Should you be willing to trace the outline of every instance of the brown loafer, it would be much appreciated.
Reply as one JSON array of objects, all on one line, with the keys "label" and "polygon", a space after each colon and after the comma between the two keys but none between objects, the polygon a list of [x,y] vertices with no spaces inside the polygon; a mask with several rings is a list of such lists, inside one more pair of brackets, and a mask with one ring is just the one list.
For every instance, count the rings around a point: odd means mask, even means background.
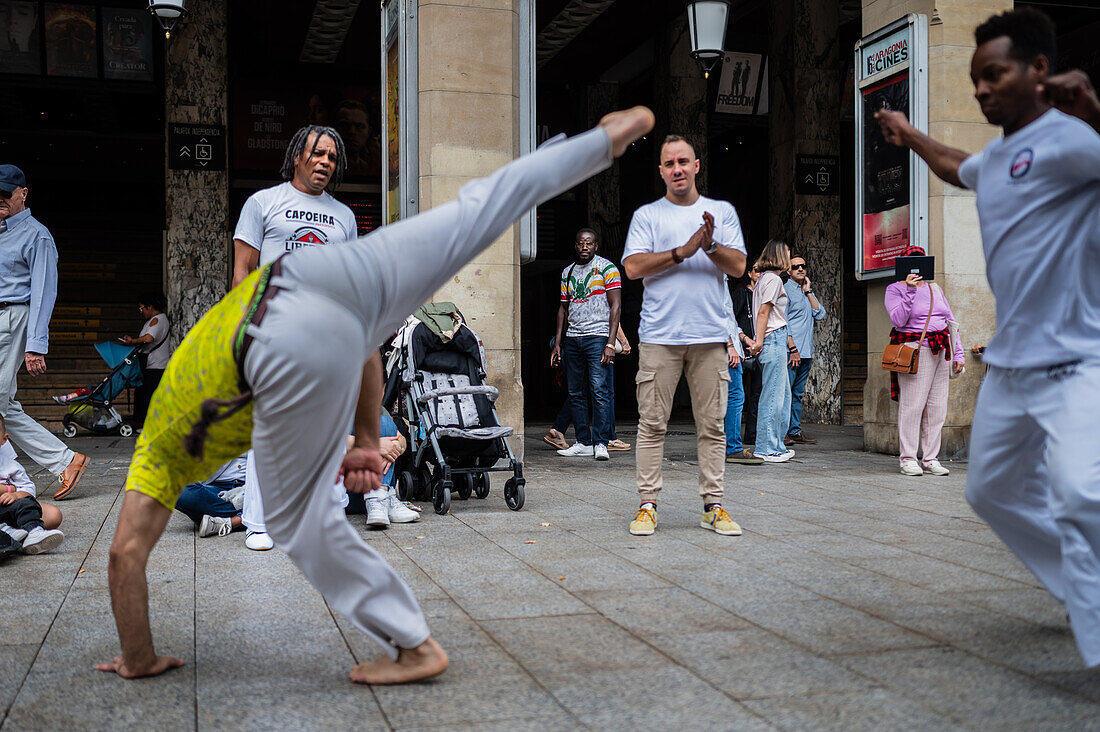
[{"label": "brown loafer", "polygon": [[59,479],[61,487],[53,496],[54,500],[60,500],[66,498],[75,488],[79,482],[89,462],[88,458],[84,454],[76,453],[73,458],[68,467],[64,470]]},{"label": "brown loafer", "polygon": [[798,444],[807,445],[816,444],[818,440],[811,438],[800,432],[800,433],[793,435],[788,435],[785,439],[785,445]]},{"label": "brown loafer", "polygon": [[561,432],[551,428],[542,438],[545,443],[556,449],[568,449],[570,446]]}]

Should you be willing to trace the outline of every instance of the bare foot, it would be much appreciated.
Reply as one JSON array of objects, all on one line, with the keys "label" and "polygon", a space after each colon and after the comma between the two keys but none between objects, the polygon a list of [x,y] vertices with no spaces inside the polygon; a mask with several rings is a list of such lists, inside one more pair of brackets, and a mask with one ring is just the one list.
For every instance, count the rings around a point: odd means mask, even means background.
[{"label": "bare foot", "polygon": [[636,106],[630,109],[613,112],[606,115],[600,120],[599,125],[605,127],[612,144],[613,156],[618,157],[622,156],[631,142],[653,129],[655,122],[655,117],[652,111],[644,106]]},{"label": "bare foot", "polygon": [[387,656],[353,666],[349,676],[353,682],[376,685],[387,684],[400,684],[429,678],[440,674],[448,668],[449,661],[445,651],[433,638],[429,637],[424,643],[413,649],[400,649],[396,662]]}]

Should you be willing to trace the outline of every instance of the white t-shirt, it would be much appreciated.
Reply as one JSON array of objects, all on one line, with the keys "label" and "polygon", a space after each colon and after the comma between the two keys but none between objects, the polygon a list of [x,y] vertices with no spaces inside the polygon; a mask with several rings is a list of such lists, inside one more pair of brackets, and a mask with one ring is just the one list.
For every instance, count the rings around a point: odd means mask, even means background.
[{"label": "white t-shirt", "polygon": [[982,360],[999,367],[1030,368],[1049,366],[1085,358],[1095,359],[1100,351],[1100,288],[1095,281],[1100,269],[1100,135],[1082,121],[1053,109],[1011,135],[991,141],[982,152],[969,157],[959,167],[959,179],[976,193],[988,281],[996,300],[997,332],[989,344]]},{"label": "white t-shirt", "polygon": [[316,196],[301,192],[288,182],[256,192],[246,200],[233,237],[259,250],[259,266],[265,265],[283,254],[305,246],[323,245],[347,240],[357,237],[355,217],[351,209],[336,200],[326,192]]},{"label": "white t-shirt", "polygon": [[168,339],[169,322],[165,313],[159,313],[144,324],[139,337],[149,334],[153,335],[153,341],[142,346],[141,351],[147,355],[146,367],[150,369],[158,369],[162,370],[166,368],[170,358],[172,350]]},{"label": "white t-shirt", "polygon": [[781,276],[774,271],[768,270],[761,274],[753,290],[752,315],[754,323],[756,323],[759,312],[763,304],[771,302],[773,306],[769,313],[765,331],[765,337],[775,331],[787,325],[786,312],[789,300]]},{"label": "white t-shirt", "polygon": [[[701,249],[680,264],[645,278],[639,337],[640,342],[664,345],[686,345],[702,343],[724,343],[728,336],[725,305],[729,297],[724,274]],[[738,217],[733,204],[701,196],[690,206],[676,205],[664,197],[640,208],[634,213],[628,233],[623,258],[639,253],[664,252],[686,243],[703,223],[702,214],[709,211],[715,219],[714,239],[719,245],[746,252]]]},{"label": "white t-shirt", "polygon": [[36,486],[29,478],[25,470],[18,461],[16,452],[10,441],[6,440],[0,447],[0,482],[12,485],[16,490],[28,492],[32,497],[36,497]]}]

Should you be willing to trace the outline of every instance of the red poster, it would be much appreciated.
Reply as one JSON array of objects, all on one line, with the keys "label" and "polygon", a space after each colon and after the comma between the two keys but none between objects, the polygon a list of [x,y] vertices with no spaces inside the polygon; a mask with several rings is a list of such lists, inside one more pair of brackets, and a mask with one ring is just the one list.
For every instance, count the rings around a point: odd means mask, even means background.
[{"label": "red poster", "polygon": [[864,141],[863,157],[862,272],[866,273],[893,267],[894,259],[910,244],[910,159],[908,149],[887,143],[873,114],[879,110],[899,110],[908,114],[910,106],[908,73],[904,72],[862,90]]}]

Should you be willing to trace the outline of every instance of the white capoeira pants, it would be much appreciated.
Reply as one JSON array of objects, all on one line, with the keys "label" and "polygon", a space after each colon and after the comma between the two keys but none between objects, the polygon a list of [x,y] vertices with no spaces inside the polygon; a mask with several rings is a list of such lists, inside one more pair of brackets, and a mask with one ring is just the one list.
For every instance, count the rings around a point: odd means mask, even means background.
[{"label": "white capoeira pants", "polygon": [[264,519],[262,496],[256,471],[254,450],[249,450],[246,456],[246,465],[242,513],[242,522],[247,529],[255,532],[266,533],[267,529]]},{"label": "white capoeira pants", "polygon": [[979,396],[972,431],[966,491],[967,501],[1056,598],[1065,603],[1079,649],[1087,666],[1100,665],[1100,448],[1100,360],[1047,368],[1025,369],[989,368]]},{"label": "white capoeira pants", "polygon": [[283,259],[283,274],[271,282],[281,290],[271,298],[262,323],[247,330],[255,338],[244,363],[244,374],[253,391],[253,447],[267,531],[332,606],[396,658],[398,648],[414,648],[429,636],[428,626],[409,587],[349,524],[333,489],[356,404],[364,362],[405,318],[526,211],[609,167],[612,161],[610,139],[601,127],[568,140],[555,141],[483,178],[467,183],[456,200],[373,232],[360,240],[297,251]]}]

